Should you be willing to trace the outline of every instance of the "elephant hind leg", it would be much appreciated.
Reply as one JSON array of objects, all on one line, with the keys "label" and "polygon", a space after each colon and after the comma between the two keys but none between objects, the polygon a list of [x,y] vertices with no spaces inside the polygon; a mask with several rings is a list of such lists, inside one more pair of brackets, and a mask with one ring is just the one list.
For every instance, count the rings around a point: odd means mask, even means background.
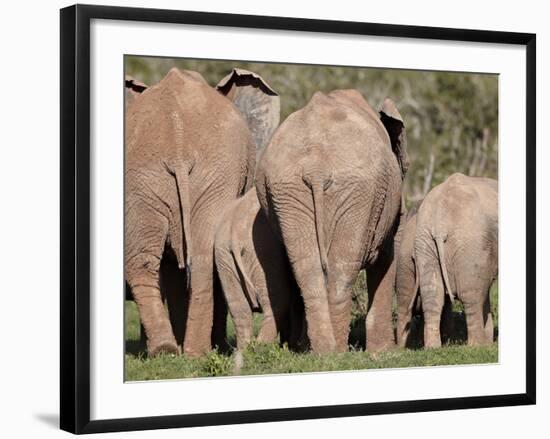
[{"label": "elephant hind leg", "polygon": [[250,342],[253,335],[253,316],[252,311],[242,287],[234,260],[229,250],[220,246],[216,246],[215,251],[215,262],[219,278],[231,317],[234,323],[237,349],[242,351]]},{"label": "elephant hind leg", "polygon": [[402,348],[411,346],[413,324],[413,310],[410,306],[411,298],[403,294],[398,293],[397,296],[398,316],[396,328],[397,341],[397,345]]},{"label": "elephant hind leg", "polygon": [[253,335],[253,314],[249,305],[244,296],[239,297],[228,298],[228,303],[229,311],[233,320],[235,329],[237,349],[242,351],[251,342]]},{"label": "elephant hind leg", "polygon": [[445,299],[445,295],[443,283],[441,276],[436,269],[421,273],[421,294],[424,317],[424,344],[425,348],[436,348],[441,347],[441,333],[440,329],[442,312],[444,307]]},{"label": "elephant hind leg", "polygon": [[212,349],[212,334],[214,314],[213,267],[212,243],[209,243],[208,248],[202,247],[198,245],[194,246],[195,255],[193,257],[193,263],[191,281],[191,288],[184,344],[184,354],[190,357],[199,357]]},{"label": "elephant hind leg", "polygon": [[160,296],[160,290],[157,286],[141,285],[135,285],[133,289],[135,300],[138,306],[140,317],[146,338],[147,351],[149,356],[153,357],[162,352],[169,353],[178,353],[178,346],[171,327],[166,310]]},{"label": "elephant hind leg", "polygon": [[269,343],[274,342],[277,338],[278,333],[277,330],[277,325],[274,317],[271,311],[267,312],[267,314],[264,310],[262,321],[259,332],[257,338],[258,341],[264,343]]},{"label": "elephant hind leg", "polygon": [[489,344],[486,333],[486,329],[488,304],[483,294],[477,291],[470,291],[462,295],[462,301],[464,306],[466,318],[468,342],[468,345],[473,346],[481,346]]},{"label": "elephant hind leg", "polygon": [[291,260],[297,283],[300,288],[304,301],[307,326],[307,333],[311,346],[313,353],[321,353],[334,352],[336,349],[336,342],[331,321],[327,289],[323,272],[320,265],[318,254],[298,260]]},{"label": "elephant hind leg", "polygon": [[329,274],[329,302],[332,324],[336,340],[336,351],[345,353],[348,349],[348,341],[350,329],[352,296],[352,289],[361,268],[361,263],[345,263],[334,260],[332,264],[333,269]]},{"label": "elephant hind leg", "polygon": [[367,269],[368,308],[366,322],[366,348],[370,351],[380,351],[388,349],[395,345],[395,339],[393,326],[392,303],[394,286],[396,271],[396,262],[392,254],[381,253],[377,261]]},{"label": "elephant hind leg", "polygon": [[168,220],[145,206],[137,206],[142,208],[138,211],[134,210],[127,214],[125,234],[125,267],[126,277],[139,311],[140,318],[147,340],[147,350],[149,356],[154,356],[162,352],[178,353],[178,346],[161,295],[159,274],[161,258],[168,229]]},{"label": "elephant hind leg", "polygon": [[268,296],[267,290],[263,289],[258,296],[263,315],[261,324],[257,339],[259,342],[270,343],[276,340],[277,338],[280,321],[277,320],[274,314],[274,310]]}]

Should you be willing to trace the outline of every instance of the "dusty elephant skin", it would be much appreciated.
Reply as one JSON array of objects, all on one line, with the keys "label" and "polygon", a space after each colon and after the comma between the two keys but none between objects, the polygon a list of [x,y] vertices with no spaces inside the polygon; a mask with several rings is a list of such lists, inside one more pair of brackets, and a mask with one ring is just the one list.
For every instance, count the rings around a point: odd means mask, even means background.
[{"label": "dusty elephant skin", "polygon": [[417,283],[416,270],[414,258],[414,241],[416,234],[416,212],[410,211],[407,214],[407,219],[400,236],[396,260],[396,281],[395,285],[397,301],[398,315],[397,328],[396,332],[397,338],[397,344],[402,347],[412,344],[412,340],[409,340],[413,323],[413,313],[419,306],[418,284]]},{"label": "dusty elephant skin", "polygon": [[288,117],[275,133],[269,145],[260,157],[256,177],[256,186],[260,203],[274,230],[283,242],[304,301],[309,339],[314,352],[346,351],[351,314],[352,288],[361,268],[366,266],[368,275],[369,305],[367,320],[367,349],[380,350],[394,345],[391,306],[395,274],[393,239],[398,227],[401,198],[402,181],[408,166],[403,120],[392,102],[387,99],[380,114],[376,113],[356,90],[344,90],[328,94],[316,93],[305,107]]},{"label": "dusty elephant skin", "polygon": [[300,334],[303,310],[299,312],[301,298],[291,272],[283,245],[274,234],[260,206],[255,189],[251,189],[241,198],[233,203],[225,212],[222,221],[217,230],[215,240],[215,262],[231,317],[234,321],[237,341],[237,349],[241,350],[251,341],[253,334],[253,311],[260,311],[264,314],[257,339],[261,342],[273,342],[279,333],[281,343],[288,342],[291,347],[297,347],[297,338]]},{"label": "dusty elephant skin", "polygon": [[[419,291],[419,279],[417,275],[414,253],[414,243],[416,235],[417,213],[417,207],[408,211],[406,215],[406,222],[400,233],[397,253],[396,280],[395,286],[397,302],[397,342],[400,347],[416,347],[421,345],[423,340],[422,333],[423,328],[422,303]],[[446,296],[441,324],[442,338],[449,338],[453,332],[452,301]]]},{"label": "dusty elephant skin", "polygon": [[453,301],[456,297],[463,303],[465,312],[469,345],[486,345],[493,342],[493,325],[489,299],[489,289],[498,272],[498,183],[491,179],[453,174],[446,181],[432,189],[423,202],[418,212],[414,252],[424,316],[424,344],[426,348],[441,347],[440,320],[447,295]]},{"label": "dusty elephant skin", "polygon": [[[214,303],[214,297],[223,298],[214,291],[213,242],[215,227],[224,208],[251,186],[255,164],[255,143],[249,126],[242,114],[243,108],[238,108],[228,99],[207,84],[199,73],[172,69],[159,83],[146,89],[128,108],[126,119],[125,220],[125,275],[139,310],[140,318],[146,334],[148,354],[152,356],[160,352],[178,352],[182,346],[185,354],[195,357],[211,349],[212,336],[223,337],[226,312],[223,300]],[[239,86],[239,75],[232,77],[230,87]],[[169,312],[164,309],[163,298],[167,300]],[[254,94],[257,87],[246,85]],[[254,98],[247,101],[253,105]]]}]

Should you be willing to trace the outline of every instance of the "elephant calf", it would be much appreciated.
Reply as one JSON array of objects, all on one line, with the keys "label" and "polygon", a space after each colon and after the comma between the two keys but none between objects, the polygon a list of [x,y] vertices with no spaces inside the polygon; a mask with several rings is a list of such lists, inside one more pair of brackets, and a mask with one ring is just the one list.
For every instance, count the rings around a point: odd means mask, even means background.
[{"label": "elephant calf", "polygon": [[298,326],[304,319],[299,310],[299,294],[289,266],[284,248],[273,233],[261,209],[255,189],[251,189],[241,198],[232,203],[225,212],[224,218],[218,226],[215,238],[215,263],[230,313],[235,325],[238,350],[242,350],[251,340],[253,335],[253,311],[260,311],[264,314],[257,340],[264,342],[274,341],[279,333],[281,342],[287,342],[294,348],[297,344],[297,339],[302,331]]},{"label": "elephant calf", "polygon": [[[397,299],[397,310],[398,314],[396,335],[399,347],[408,347],[417,346],[421,343],[423,322],[422,315],[422,303],[419,291],[419,283],[414,254],[414,244],[416,235],[418,207],[407,211],[405,224],[400,234],[396,258],[397,262],[395,287]],[[450,337],[453,330],[452,303],[446,295],[441,326],[442,335],[444,339]]]},{"label": "elephant calf", "polygon": [[469,345],[485,345],[493,342],[493,323],[490,308],[489,289],[498,272],[498,185],[496,181],[488,178],[470,177],[456,173],[430,191],[419,209],[414,242],[414,254],[424,317],[424,345],[428,348],[441,346],[440,324],[446,293],[451,301],[457,298],[463,303],[466,319]]}]

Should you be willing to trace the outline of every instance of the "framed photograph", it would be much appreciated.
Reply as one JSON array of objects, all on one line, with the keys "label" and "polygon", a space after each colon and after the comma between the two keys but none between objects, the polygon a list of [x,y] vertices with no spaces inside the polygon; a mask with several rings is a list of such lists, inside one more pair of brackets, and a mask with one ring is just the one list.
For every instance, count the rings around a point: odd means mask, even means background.
[{"label": "framed photograph", "polygon": [[61,428],[74,434],[535,404],[535,369],[535,73],[536,39],[534,34],[165,10],[76,5],[61,11]]}]

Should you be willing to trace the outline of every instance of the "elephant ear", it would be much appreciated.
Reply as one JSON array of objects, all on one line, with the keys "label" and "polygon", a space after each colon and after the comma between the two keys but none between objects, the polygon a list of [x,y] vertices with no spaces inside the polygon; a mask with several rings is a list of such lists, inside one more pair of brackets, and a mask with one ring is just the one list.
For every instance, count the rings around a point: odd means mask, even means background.
[{"label": "elephant ear", "polygon": [[266,147],[279,124],[280,118],[280,97],[260,76],[253,72],[236,68],[216,85],[216,89],[234,103],[244,117],[251,132],[256,145],[257,153]]},{"label": "elephant ear", "polygon": [[125,80],[125,105],[126,109],[146,88],[147,90],[147,85],[140,81],[139,81],[128,75],[126,75]]},{"label": "elephant ear", "polygon": [[407,150],[407,144],[405,127],[403,119],[392,100],[386,97],[380,112],[380,118],[389,136],[393,152],[395,154],[401,169],[402,177],[404,177],[409,167],[409,160]]},{"label": "elephant ear", "polygon": [[126,89],[128,89],[136,93],[141,93],[147,88],[146,84],[132,77],[133,76],[126,75],[125,80],[125,85]]}]

